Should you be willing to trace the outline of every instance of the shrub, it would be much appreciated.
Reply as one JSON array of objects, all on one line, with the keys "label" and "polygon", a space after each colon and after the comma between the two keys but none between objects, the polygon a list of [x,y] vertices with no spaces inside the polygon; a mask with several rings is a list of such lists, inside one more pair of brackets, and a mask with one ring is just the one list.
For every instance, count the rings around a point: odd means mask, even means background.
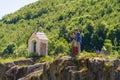
[{"label": "shrub", "polygon": [[112,44],[111,40],[107,39],[106,39],[104,43],[104,47],[106,48],[108,53],[107,54],[113,53],[112,52]]},{"label": "shrub", "polygon": [[23,56],[27,57],[28,55],[28,50],[26,46],[27,45],[22,44],[24,45],[19,46],[15,51],[16,55],[19,57]]},{"label": "shrub", "polygon": [[9,55],[14,53],[15,49],[15,45],[14,44],[10,44],[4,49],[3,54],[4,55]]}]

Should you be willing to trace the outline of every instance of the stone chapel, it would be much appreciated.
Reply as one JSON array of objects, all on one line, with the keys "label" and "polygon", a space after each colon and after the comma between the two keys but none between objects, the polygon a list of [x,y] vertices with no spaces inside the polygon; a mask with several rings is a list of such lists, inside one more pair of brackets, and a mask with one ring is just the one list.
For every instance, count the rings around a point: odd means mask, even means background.
[{"label": "stone chapel", "polygon": [[33,32],[28,41],[28,48],[29,54],[32,54],[36,53],[40,56],[47,56],[48,54],[48,39],[46,35],[42,32]]}]

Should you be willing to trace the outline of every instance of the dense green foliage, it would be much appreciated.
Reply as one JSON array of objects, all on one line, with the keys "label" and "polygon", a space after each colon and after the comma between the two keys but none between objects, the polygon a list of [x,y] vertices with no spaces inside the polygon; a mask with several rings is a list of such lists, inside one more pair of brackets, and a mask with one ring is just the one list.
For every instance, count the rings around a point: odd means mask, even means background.
[{"label": "dense green foliage", "polygon": [[[79,28],[82,34],[83,40],[82,49],[88,51],[90,51],[101,50],[103,46],[108,46],[109,49],[113,49],[114,50],[119,51],[120,47],[120,0],[41,0],[26,6],[22,8],[16,12],[5,16],[0,21],[0,53],[11,53],[20,54],[27,53],[27,41],[32,32],[33,32],[37,27],[39,31],[41,31],[45,32],[49,39],[49,54],[68,53],[70,52],[70,41],[69,39],[70,33],[75,27]],[[11,48],[11,45],[15,45],[13,46]],[[12,53],[10,49],[14,50],[12,51]],[[104,42],[109,41],[106,43]]]}]

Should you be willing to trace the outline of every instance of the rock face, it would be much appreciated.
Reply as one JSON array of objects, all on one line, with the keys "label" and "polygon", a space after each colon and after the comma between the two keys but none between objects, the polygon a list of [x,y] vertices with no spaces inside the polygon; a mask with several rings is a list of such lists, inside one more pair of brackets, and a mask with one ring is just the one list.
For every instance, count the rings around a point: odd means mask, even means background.
[{"label": "rock face", "polygon": [[34,61],[31,59],[26,59],[24,60],[20,60],[7,63],[1,63],[0,66],[0,80],[18,80],[18,79],[27,75],[33,72],[38,71],[44,68],[43,67],[43,66],[45,63],[34,64]]},{"label": "rock face", "polygon": [[[24,66],[20,66],[19,62],[19,60],[17,64],[13,62],[9,63],[0,64],[0,72],[1,70],[0,80],[120,80],[120,61],[119,59],[111,60],[97,57],[91,58],[86,58],[76,59],[69,56],[62,56],[62,57],[55,59],[54,62],[50,63],[46,63],[48,62],[43,63],[33,64],[34,62],[30,65]],[[20,62],[22,65],[23,63]]]}]

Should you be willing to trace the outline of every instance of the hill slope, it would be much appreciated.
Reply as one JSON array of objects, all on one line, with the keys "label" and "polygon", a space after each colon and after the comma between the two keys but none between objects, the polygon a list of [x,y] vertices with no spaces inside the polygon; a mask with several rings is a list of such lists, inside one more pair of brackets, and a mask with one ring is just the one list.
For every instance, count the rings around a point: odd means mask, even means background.
[{"label": "hill slope", "polygon": [[22,8],[16,12],[12,14],[10,14],[4,17],[0,22],[0,52],[3,53],[26,53],[27,51],[27,40],[32,32],[36,30],[37,27],[39,31],[42,31],[46,33],[49,38],[49,52],[50,54],[67,52],[68,53],[70,51],[69,46],[69,35],[72,30],[76,27],[77,27],[82,31],[83,43],[83,49],[89,51],[93,51],[97,49],[102,49],[103,45],[111,49],[113,45],[115,50],[119,49],[120,43],[120,23],[119,25],[120,17],[120,10],[119,5],[120,7],[120,1],[118,0],[114,1],[110,0],[100,1],[102,0],[88,0],[90,1],[82,0],[41,0],[26,6]]}]

